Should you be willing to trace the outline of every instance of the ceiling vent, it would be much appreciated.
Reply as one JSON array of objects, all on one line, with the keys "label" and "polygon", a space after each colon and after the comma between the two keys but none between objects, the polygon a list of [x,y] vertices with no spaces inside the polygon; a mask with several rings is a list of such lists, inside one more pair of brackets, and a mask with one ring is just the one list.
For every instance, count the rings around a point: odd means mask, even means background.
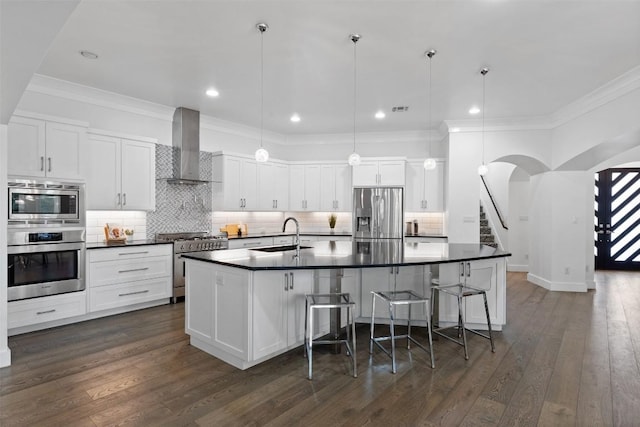
[{"label": "ceiling vent", "polygon": [[409,108],[409,106],[394,106],[396,107],[392,107],[392,112],[407,112]]}]

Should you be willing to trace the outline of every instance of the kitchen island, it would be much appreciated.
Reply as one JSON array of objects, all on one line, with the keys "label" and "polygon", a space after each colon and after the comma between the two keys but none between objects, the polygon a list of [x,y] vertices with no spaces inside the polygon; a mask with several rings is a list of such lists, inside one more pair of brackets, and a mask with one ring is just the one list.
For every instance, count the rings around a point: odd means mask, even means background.
[{"label": "kitchen island", "polygon": [[[495,330],[500,330],[505,322],[506,258],[509,253],[482,244],[456,244],[438,243],[319,241],[302,248],[298,257],[295,249],[262,248],[190,253],[184,255],[186,262],[186,331],[190,336],[191,344],[241,369],[245,369],[301,345],[304,340],[304,295],[313,292],[349,292],[357,302],[356,315],[360,321],[368,322],[371,315],[370,290],[410,289],[426,295],[430,292],[431,266],[440,265],[440,282],[460,282],[476,268],[492,267],[491,288],[488,294],[492,323]],[[457,309],[452,310],[450,301],[439,300],[439,324],[457,321]],[[323,335],[336,328],[336,321],[327,315],[317,323],[314,335]],[[475,321],[474,314],[477,310],[471,303],[466,308],[468,326],[479,327],[483,324]],[[376,321],[384,322],[389,315],[376,309]],[[418,320],[425,315],[414,310],[411,317]],[[406,318],[408,314],[399,312],[397,318]]]}]

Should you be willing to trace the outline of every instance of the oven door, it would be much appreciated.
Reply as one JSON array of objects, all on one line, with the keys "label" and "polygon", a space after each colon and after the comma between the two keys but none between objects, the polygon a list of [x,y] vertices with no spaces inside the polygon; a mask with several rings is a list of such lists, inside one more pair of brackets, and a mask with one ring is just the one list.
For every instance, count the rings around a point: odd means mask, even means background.
[{"label": "oven door", "polygon": [[75,220],[79,219],[80,213],[80,191],[76,189],[44,189],[22,188],[9,188],[9,220],[57,219],[70,219]]},{"label": "oven door", "polygon": [[81,242],[75,243],[41,244],[13,246],[8,246],[8,301],[12,301],[57,294],[85,290],[84,272],[85,260],[85,245]]}]

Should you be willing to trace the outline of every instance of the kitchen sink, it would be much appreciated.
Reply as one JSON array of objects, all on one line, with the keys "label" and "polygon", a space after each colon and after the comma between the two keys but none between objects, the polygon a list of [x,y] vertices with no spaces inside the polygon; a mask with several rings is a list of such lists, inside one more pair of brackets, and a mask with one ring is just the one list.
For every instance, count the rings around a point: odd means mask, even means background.
[{"label": "kitchen sink", "polygon": [[[261,247],[254,248],[251,248],[251,250],[259,251],[264,252],[281,252],[285,251],[294,250],[296,249],[296,245],[285,245],[281,246]],[[306,249],[311,248],[310,246],[300,246],[300,249]]]}]

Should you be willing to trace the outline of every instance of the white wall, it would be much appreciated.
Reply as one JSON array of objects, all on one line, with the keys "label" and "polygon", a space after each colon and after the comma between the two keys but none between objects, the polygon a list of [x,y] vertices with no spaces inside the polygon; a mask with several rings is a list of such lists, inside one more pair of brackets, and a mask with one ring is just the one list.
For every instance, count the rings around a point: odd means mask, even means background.
[{"label": "white wall", "polygon": [[509,181],[508,199],[508,225],[509,229],[508,234],[508,250],[512,255],[508,260],[508,271],[528,271],[529,267],[529,218],[531,206],[530,189],[530,180],[529,175],[520,168],[516,168],[513,172]]},{"label": "white wall", "polygon": [[[0,367],[9,366],[11,362],[7,331],[8,331],[7,308],[7,276],[5,272],[7,271],[7,222],[3,220],[0,226],[0,273],[0,306]],[[7,190],[7,167],[6,163],[7,153],[7,125],[0,125],[0,200],[6,201],[8,197]],[[7,218],[8,214],[8,207],[6,203],[0,203],[0,218]]]}]

